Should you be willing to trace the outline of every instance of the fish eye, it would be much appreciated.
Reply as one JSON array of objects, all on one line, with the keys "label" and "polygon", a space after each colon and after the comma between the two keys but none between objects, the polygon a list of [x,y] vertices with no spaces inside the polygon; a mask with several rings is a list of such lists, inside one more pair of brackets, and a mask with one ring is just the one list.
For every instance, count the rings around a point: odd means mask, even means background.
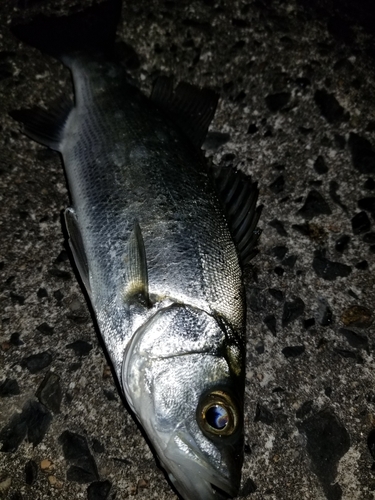
[{"label": "fish eye", "polygon": [[197,412],[197,419],[200,426],[205,433],[218,436],[230,436],[237,430],[238,424],[238,410],[231,397],[225,391],[213,391],[204,397],[198,405]]}]

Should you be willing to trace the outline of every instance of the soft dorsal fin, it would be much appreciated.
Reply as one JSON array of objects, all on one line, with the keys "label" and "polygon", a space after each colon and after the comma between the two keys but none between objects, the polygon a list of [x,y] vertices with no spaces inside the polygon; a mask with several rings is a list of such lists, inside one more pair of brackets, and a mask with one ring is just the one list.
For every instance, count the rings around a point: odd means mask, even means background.
[{"label": "soft dorsal fin", "polygon": [[32,139],[59,152],[59,148],[65,123],[72,108],[72,103],[64,99],[58,101],[47,111],[42,108],[38,107],[27,109],[14,110],[9,113],[12,118],[23,124],[23,132]]},{"label": "soft dorsal fin", "polygon": [[125,259],[125,269],[124,278],[125,284],[124,297],[127,302],[134,301],[146,307],[150,306],[148,287],[148,276],[147,263],[144,242],[141,230],[139,224],[136,222],[127,244],[127,249],[124,257]]},{"label": "soft dorsal fin", "polygon": [[169,77],[162,76],[155,81],[151,95],[151,99],[181,128],[194,144],[201,147],[205,139],[210,124],[214,116],[218,100],[218,95],[212,90],[205,88],[201,89],[188,83],[182,82],[173,90],[173,80]]},{"label": "soft dorsal fin", "polygon": [[263,206],[257,206],[257,202],[259,191],[256,182],[252,182],[251,178],[240,171],[232,168],[221,168],[213,166],[210,170],[213,177],[216,188],[225,210],[230,230],[238,251],[242,265],[246,265],[258,252],[256,246],[262,230],[256,228]]}]

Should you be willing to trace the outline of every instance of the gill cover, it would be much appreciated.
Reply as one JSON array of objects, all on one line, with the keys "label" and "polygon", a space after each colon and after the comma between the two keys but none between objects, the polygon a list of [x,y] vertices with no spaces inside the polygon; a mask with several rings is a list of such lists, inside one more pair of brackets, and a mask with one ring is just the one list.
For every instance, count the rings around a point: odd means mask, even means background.
[{"label": "gill cover", "polygon": [[[122,370],[122,383],[127,400],[149,437],[171,481],[182,496],[187,499],[202,500],[234,497],[238,492],[243,455],[242,394],[230,365],[237,355],[237,362],[241,364],[241,354],[228,337],[228,333],[216,319],[203,311],[187,306],[174,304],[157,312],[150,320],[136,331],[125,352]],[[226,353],[231,350],[230,362]]]}]

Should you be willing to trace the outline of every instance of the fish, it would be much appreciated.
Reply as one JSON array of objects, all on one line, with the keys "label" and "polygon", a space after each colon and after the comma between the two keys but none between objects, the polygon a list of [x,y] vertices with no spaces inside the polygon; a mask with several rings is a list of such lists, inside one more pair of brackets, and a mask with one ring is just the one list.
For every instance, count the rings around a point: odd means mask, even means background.
[{"label": "fish", "polygon": [[175,87],[171,76],[159,76],[149,97],[143,94],[120,63],[112,56],[117,26],[121,13],[121,1],[111,0],[67,16],[37,16],[29,24],[13,23],[12,32],[20,40],[61,61],[72,72],[75,102],[65,99],[51,105],[48,111],[39,107],[15,110],[11,114],[30,138],[60,153],[62,157],[72,204],[64,212],[71,251],[120,387],[132,412],[145,432],[173,487],[184,500],[211,500],[235,497],[239,492],[244,453],[244,410],[246,315],[243,269],[256,254],[260,230],[256,227],[263,207],[257,203],[259,191],[256,183],[240,171],[208,164],[201,148],[215,113],[218,97],[214,91],[182,82]]}]

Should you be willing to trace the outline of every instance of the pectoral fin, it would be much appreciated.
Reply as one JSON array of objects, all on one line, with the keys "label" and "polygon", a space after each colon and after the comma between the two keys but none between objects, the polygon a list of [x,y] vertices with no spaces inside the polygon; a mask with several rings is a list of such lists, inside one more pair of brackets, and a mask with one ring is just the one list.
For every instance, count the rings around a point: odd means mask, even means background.
[{"label": "pectoral fin", "polygon": [[69,245],[71,249],[74,259],[76,265],[81,278],[88,294],[91,298],[91,290],[89,276],[89,271],[87,259],[84,248],[82,238],[77,219],[75,212],[73,208],[70,207],[65,210],[65,221],[67,229],[69,236]]},{"label": "pectoral fin", "polygon": [[136,223],[128,241],[126,254],[125,255],[125,272],[124,279],[125,283],[124,298],[127,302],[137,302],[146,307],[150,306],[148,287],[148,276],[146,255],[143,237],[139,224]]}]

